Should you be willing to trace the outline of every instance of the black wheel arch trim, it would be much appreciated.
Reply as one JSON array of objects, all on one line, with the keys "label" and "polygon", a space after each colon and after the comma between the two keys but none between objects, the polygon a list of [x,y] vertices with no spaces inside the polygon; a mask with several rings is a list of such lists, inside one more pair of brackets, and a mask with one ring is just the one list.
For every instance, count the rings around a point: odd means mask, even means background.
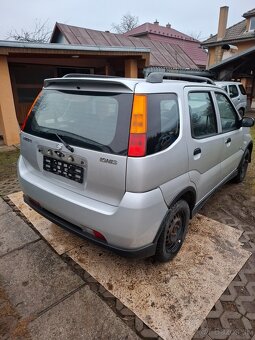
[{"label": "black wheel arch trim", "polygon": [[[158,240],[163,229],[165,220],[167,218],[169,211],[170,207],[174,205],[175,203],[181,199],[185,200],[188,203],[190,210],[190,218],[192,218],[192,212],[195,206],[196,198],[196,191],[194,188],[194,187],[189,186],[181,191],[171,202],[172,203],[168,204],[167,203],[168,209],[161,223],[157,233],[153,241],[154,245]],[[190,194],[190,192],[193,196],[192,198],[193,200],[192,204],[186,199],[185,199],[185,195]]]}]

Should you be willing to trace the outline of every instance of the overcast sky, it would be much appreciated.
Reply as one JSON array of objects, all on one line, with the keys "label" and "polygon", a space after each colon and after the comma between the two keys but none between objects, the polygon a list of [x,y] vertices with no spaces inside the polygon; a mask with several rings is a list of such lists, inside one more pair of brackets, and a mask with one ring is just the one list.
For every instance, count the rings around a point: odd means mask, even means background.
[{"label": "overcast sky", "polygon": [[161,25],[165,25],[169,22],[173,28],[184,33],[196,35],[200,34],[200,38],[204,39],[208,37],[211,33],[215,34],[217,30],[219,7],[225,5],[229,6],[228,26],[232,25],[242,20],[242,14],[247,11],[255,7],[255,0],[249,0],[159,0],[155,1],[141,0],[129,0],[125,1],[115,0],[96,0],[92,1],[80,0],[0,0],[0,39],[5,39],[10,31],[15,30],[20,31],[21,29],[32,30],[36,19],[42,22],[48,20],[48,26],[51,31],[56,21],[72,25],[77,26],[100,30],[112,30],[112,23],[119,23],[122,16],[127,13],[138,16],[140,25],[145,22],[154,22],[156,18]]}]

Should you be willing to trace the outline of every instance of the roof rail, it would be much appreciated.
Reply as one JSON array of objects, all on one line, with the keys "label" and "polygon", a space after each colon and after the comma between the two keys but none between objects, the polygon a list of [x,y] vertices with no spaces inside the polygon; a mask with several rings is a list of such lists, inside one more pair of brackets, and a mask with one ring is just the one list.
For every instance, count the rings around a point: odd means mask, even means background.
[{"label": "roof rail", "polygon": [[103,75],[89,74],[73,73],[69,73],[71,74],[67,74],[62,77],[63,78],[85,78],[83,77],[90,78],[117,78],[114,76]]},{"label": "roof rail", "polygon": [[188,74],[175,73],[161,72],[152,72],[147,76],[146,81],[150,83],[162,83],[164,78],[166,78],[178,80],[184,80],[196,82],[205,82],[209,84],[215,85],[215,83],[210,79],[205,77],[192,75]]}]

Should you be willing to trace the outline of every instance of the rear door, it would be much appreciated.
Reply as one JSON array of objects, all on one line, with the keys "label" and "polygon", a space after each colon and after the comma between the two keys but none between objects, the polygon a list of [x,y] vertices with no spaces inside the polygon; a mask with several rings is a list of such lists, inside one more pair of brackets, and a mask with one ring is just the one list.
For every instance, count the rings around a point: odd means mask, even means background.
[{"label": "rear door", "polygon": [[193,89],[186,89],[187,107],[190,122],[187,134],[189,161],[189,175],[192,182],[196,185],[197,191],[197,200],[198,202],[204,198],[208,194],[219,184],[221,176],[221,164],[220,151],[222,147],[222,138],[219,131],[218,121],[215,110],[211,91],[204,88],[195,88]]},{"label": "rear door", "polygon": [[61,84],[54,88],[45,89],[30,115],[21,137],[21,151],[30,171],[44,177],[48,181],[88,197],[113,205],[118,205],[125,192],[126,170],[130,117],[133,97],[132,91],[123,86],[100,85],[100,86],[72,85],[65,86]]},{"label": "rear door", "polygon": [[242,148],[243,144],[242,130],[239,123],[240,118],[236,110],[233,105],[229,99],[224,93],[220,92],[215,92],[216,103],[216,108],[219,114],[220,120],[220,125],[222,140],[221,157],[221,161],[222,165],[221,168],[222,180],[228,177],[238,166],[240,162],[241,158],[243,154]]}]

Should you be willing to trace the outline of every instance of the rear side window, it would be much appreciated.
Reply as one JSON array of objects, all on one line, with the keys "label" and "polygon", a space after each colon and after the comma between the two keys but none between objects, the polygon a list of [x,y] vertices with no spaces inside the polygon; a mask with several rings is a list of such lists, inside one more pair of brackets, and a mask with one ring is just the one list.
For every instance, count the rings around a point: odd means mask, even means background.
[{"label": "rear side window", "polygon": [[210,92],[190,92],[188,96],[189,108],[190,117],[191,125],[191,131],[192,137],[197,139],[209,137],[217,134],[217,123],[216,116]]},{"label": "rear side window", "polygon": [[241,93],[241,94],[246,95],[246,91],[243,85],[242,84],[238,85]]},{"label": "rear side window", "polygon": [[126,155],[128,144],[130,117],[132,105],[132,94],[124,94],[110,93],[70,91],[48,90],[44,90],[41,96],[30,115],[24,131],[48,139],[59,141],[55,133],[62,137],[69,144],[103,152]]},{"label": "rear side window", "polygon": [[179,134],[179,111],[177,98],[177,94],[149,94],[148,97],[148,118],[147,141],[147,154],[153,154],[157,152],[161,151],[167,148],[178,138]]},{"label": "rear side window", "polygon": [[229,85],[229,94],[231,98],[235,98],[236,97],[239,95],[238,89],[236,85]]},{"label": "rear side window", "polygon": [[220,93],[215,93],[216,98],[216,102],[217,100],[220,115],[222,128],[222,132],[226,132],[231,131],[238,128],[238,117],[237,113],[233,107],[233,106],[229,100],[224,94]]}]

